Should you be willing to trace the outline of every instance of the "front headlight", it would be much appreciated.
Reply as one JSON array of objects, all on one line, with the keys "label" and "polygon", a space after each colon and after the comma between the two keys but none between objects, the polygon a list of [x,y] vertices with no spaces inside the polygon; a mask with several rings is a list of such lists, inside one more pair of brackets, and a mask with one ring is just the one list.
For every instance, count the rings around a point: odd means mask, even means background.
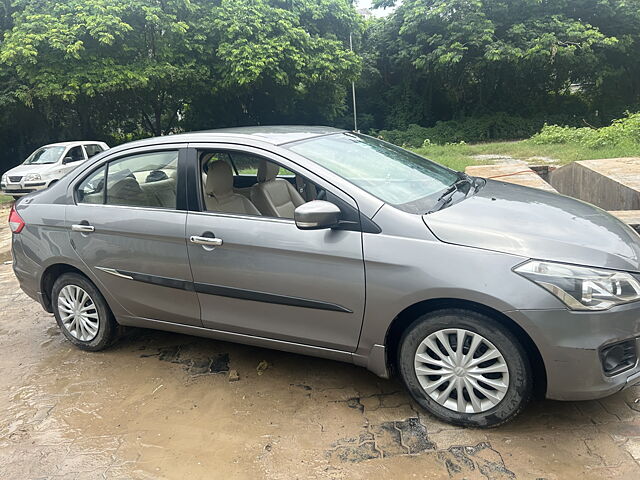
[{"label": "front headlight", "polygon": [[8,183],[8,176],[5,174],[3,174],[0,180],[0,182],[5,184]]},{"label": "front headlight", "polygon": [[572,310],[605,310],[618,305],[640,300],[640,282],[630,273],[550,262],[531,260],[515,268],[514,271],[543,287],[556,296]]},{"label": "front headlight", "polygon": [[25,175],[24,180],[25,181],[34,181],[41,180],[41,178],[40,174],[34,173],[30,174]]}]

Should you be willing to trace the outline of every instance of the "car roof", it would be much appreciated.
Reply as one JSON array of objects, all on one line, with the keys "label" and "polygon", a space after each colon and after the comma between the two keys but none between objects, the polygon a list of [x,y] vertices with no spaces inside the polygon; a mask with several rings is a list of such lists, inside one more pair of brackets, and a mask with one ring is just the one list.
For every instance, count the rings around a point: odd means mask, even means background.
[{"label": "car roof", "polygon": [[284,125],[275,125],[273,126],[254,126],[227,128],[208,130],[191,133],[194,134],[202,134],[226,136],[232,136],[253,137],[277,145],[306,139],[320,136],[344,132],[345,130],[324,126]]},{"label": "car roof", "polygon": [[66,142],[58,142],[45,145],[41,147],[64,146],[64,147],[74,145],[98,144],[101,144],[105,142],[97,141],[68,141]]},{"label": "car roof", "polygon": [[346,132],[346,130],[323,126],[282,125],[274,126],[252,126],[217,129],[175,134],[138,140],[121,145],[110,150],[111,152],[115,152],[133,147],[171,143],[218,141],[224,141],[232,138],[248,140],[257,140],[275,145],[279,145],[321,136]]}]

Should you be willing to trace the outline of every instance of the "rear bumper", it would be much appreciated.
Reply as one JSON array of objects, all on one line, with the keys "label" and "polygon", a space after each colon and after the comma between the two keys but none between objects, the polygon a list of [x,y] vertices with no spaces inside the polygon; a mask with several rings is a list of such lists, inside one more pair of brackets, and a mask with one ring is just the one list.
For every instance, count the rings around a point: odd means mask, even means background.
[{"label": "rear bumper", "polygon": [[13,259],[12,266],[15,275],[23,292],[31,298],[39,302],[46,311],[49,311],[43,296],[40,291],[40,285],[38,273],[40,270],[39,266],[30,261],[23,253],[21,243],[14,238],[12,240],[12,255]]},{"label": "rear bumper", "polygon": [[[640,382],[640,365],[638,359],[640,355],[640,304],[636,303],[602,312],[578,312],[566,310],[537,310],[504,312],[518,323],[529,333],[540,352],[545,365],[547,380],[546,398],[561,400],[587,400],[605,397]],[[612,375],[605,374],[601,358],[601,352],[603,348],[621,341],[627,341],[635,345],[636,362],[619,373]]]}]

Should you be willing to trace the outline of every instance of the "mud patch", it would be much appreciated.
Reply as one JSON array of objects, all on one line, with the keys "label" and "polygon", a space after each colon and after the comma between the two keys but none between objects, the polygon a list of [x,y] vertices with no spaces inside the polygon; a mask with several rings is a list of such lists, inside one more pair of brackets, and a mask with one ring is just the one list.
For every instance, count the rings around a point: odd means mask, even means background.
[{"label": "mud patch", "polygon": [[229,369],[229,353],[220,353],[213,356],[205,356],[197,352],[191,351],[189,343],[186,345],[179,345],[157,348],[155,352],[149,353],[144,353],[140,355],[141,358],[156,357],[162,361],[183,365],[186,371],[191,375],[200,375],[209,374],[228,373]]},{"label": "mud patch", "polygon": [[366,431],[357,437],[342,439],[332,445],[334,447],[325,454],[330,458],[336,458],[344,462],[359,462],[370,459],[391,457],[401,455],[412,455],[427,451],[434,451],[437,446],[429,439],[426,427],[420,423],[419,418],[410,418],[403,421],[391,421],[369,426]]},{"label": "mud patch", "polygon": [[469,477],[474,474],[479,474],[488,479],[504,480],[517,478],[515,474],[506,468],[501,454],[497,451],[487,442],[481,442],[474,446],[453,446],[445,451],[438,452],[438,458],[443,461],[451,478],[458,479],[464,479]]},{"label": "mud patch", "polygon": [[406,396],[399,403],[397,398],[398,392],[393,390],[392,392],[378,393],[366,396],[356,397],[351,397],[345,400],[337,400],[336,403],[345,403],[350,408],[358,410],[362,413],[364,413],[365,409],[374,410],[382,408],[395,408],[406,402]]}]

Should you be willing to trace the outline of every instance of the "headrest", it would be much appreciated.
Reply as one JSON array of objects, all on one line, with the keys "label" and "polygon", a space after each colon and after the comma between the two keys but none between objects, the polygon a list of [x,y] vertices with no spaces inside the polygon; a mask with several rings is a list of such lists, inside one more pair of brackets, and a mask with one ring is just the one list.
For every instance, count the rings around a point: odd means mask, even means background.
[{"label": "headrest", "polygon": [[118,181],[114,184],[108,189],[108,193],[109,197],[121,199],[135,198],[137,196],[144,193],[136,179],[132,176],[127,176]]},{"label": "headrest", "polygon": [[258,183],[263,183],[269,181],[274,180],[278,174],[280,169],[280,166],[274,163],[265,160],[261,160],[258,168],[257,179]]},{"label": "headrest", "polygon": [[229,164],[221,160],[210,163],[208,168],[205,189],[206,194],[219,198],[229,195],[233,193],[233,173]]},{"label": "headrest", "polygon": [[152,170],[147,176],[145,180],[145,183],[149,183],[159,181],[166,180],[169,178],[165,171],[159,170]]}]

